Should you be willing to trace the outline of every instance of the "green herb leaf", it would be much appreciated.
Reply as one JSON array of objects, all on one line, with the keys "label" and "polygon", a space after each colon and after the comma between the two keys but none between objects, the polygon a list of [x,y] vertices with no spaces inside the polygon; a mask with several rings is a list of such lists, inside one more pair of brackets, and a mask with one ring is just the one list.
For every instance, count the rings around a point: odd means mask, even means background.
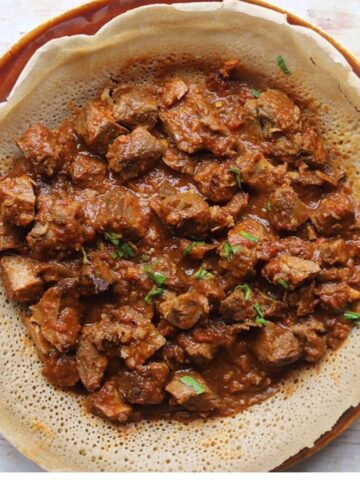
[{"label": "green herb leaf", "polygon": [[280,55],[279,55],[276,60],[279,67],[282,71],[283,73],[287,75],[291,75],[291,71],[288,68],[283,57]]},{"label": "green herb leaf", "polygon": [[240,235],[244,238],[255,243],[259,242],[258,241],[258,238],[249,233],[245,231],[240,231]]},{"label": "green herb leaf", "polygon": [[83,246],[81,249],[81,250],[83,258],[82,257],[83,264],[90,264],[90,262],[88,258],[85,250]]},{"label": "green herb leaf", "polygon": [[194,274],[194,278],[198,280],[205,279],[209,279],[214,277],[214,275],[210,272],[208,272],[205,268],[201,266]]},{"label": "green herb leaf", "polygon": [[122,238],[120,234],[113,233],[109,233],[105,232],[104,237],[111,243],[116,247],[116,252],[113,253],[112,256],[113,259],[122,258],[129,259],[127,258],[132,258],[136,256],[135,252],[128,242],[121,242],[121,238]]},{"label": "green herb leaf", "polygon": [[277,283],[284,288],[287,289],[289,288],[289,286],[288,282],[281,278],[279,279],[278,279]]},{"label": "green herb leaf", "polygon": [[106,239],[116,247],[119,247],[122,236],[120,234],[112,233],[105,232],[104,236],[105,238]]},{"label": "green herb leaf", "polygon": [[268,201],[265,203],[265,207],[266,211],[271,212],[272,208],[271,203],[272,202]]},{"label": "green herb leaf", "polygon": [[360,326],[360,314],[357,313],[352,311],[345,311],[344,314],[344,318],[347,320],[353,321],[357,326]]},{"label": "green herb leaf", "polygon": [[259,303],[255,303],[253,307],[257,315],[256,318],[255,322],[258,324],[265,325],[267,324],[267,320],[264,317],[264,315],[261,307]]},{"label": "green herb leaf", "polygon": [[240,190],[241,188],[241,176],[239,168],[235,167],[231,167],[229,170],[229,172],[235,175],[237,184]]},{"label": "green herb leaf", "polygon": [[152,270],[150,265],[145,265],[144,267],[144,271],[150,280],[151,280],[159,287],[163,287],[166,281],[166,276],[162,274],[159,272],[155,272]]},{"label": "green herb leaf", "polygon": [[200,395],[204,393],[206,391],[205,390],[204,386],[197,381],[197,380],[190,376],[187,376],[187,375],[180,378],[180,382],[187,386],[192,388],[195,391],[196,395]]},{"label": "green herb leaf", "polygon": [[254,88],[251,89],[251,93],[255,98],[259,98],[262,92]]},{"label": "green herb leaf", "polygon": [[224,253],[227,260],[229,263],[232,259],[234,254],[238,253],[240,251],[241,247],[238,245],[234,245],[232,246],[227,240],[224,244]]},{"label": "green herb leaf", "polygon": [[244,300],[248,302],[251,296],[251,290],[248,284],[243,284],[235,287],[234,291],[239,289],[243,291],[244,293]]},{"label": "green herb leaf", "polygon": [[144,298],[144,300],[148,303],[152,303],[154,297],[161,295],[163,293],[164,289],[163,287],[153,287]]},{"label": "green herb leaf", "polygon": [[205,244],[205,242],[203,241],[193,241],[187,245],[184,249],[183,252],[183,256],[185,256],[189,254],[192,250],[194,247],[199,246],[204,246]]}]

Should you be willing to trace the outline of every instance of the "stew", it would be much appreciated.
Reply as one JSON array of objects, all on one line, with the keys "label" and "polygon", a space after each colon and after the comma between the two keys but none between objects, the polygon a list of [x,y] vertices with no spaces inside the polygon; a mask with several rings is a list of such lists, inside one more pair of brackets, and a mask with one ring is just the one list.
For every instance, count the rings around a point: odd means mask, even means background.
[{"label": "stew", "polygon": [[[279,89],[259,87],[257,82],[239,76],[239,62],[230,59],[216,71],[161,74],[156,82],[114,84],[53,130],[36,123],[15,140],[22,154],[14,160],[11,171],[0,179],[0,272],[8,297],[27,306],[23,318],[43,365],[43,374],[50,383],[61,388],[76,387],[87,393],[86,406],[93,412],[115,422],[137,421],[143,418],[170,418],[187,419],[212,415],[230,415],[271,395],[287,372],[322,359],[328,349],[336,349],[348,335],[352,326],[360,323],[360,260],[359,210],[345,174],[333,161],[334,154],[325,147],[312,112]],[[281,56],[277,63],[285,75],[291,74]]]}]

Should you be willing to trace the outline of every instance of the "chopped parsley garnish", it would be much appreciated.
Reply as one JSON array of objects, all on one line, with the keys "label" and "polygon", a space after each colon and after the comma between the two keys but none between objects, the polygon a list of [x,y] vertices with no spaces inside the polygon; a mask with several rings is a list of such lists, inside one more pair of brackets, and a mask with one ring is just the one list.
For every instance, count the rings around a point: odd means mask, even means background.
[{"label": "chopped parsley garnish", "polygon": [[264,317],[264,315],[261,307],[259,303],[255,303],[253,307],[257,315],[256,318],[255,322],[258,324],[262,325],[266,325],[267,324],[267,320]]},{"label": "chopped parsley garnish", "polygon": [[360,326],[360,314],[357,313],[352,311],[345,311],[344,314],[344,318],[347,320],[353,321],[357,326]]},{"label": "chopped parsley garnish", "polygon": [[255,98],[259,98],[262,92],[254,88],[251,89],[251,93]]},{"label": "chopped parsley garnish", "polygon": [[234,291],[239,289],[243,291],[244,293],[244,300],[248,302],[251,296],[251,290],[248,284],[243,284],[235,287]]},{"label": "chopped parsley garnish", "polygon": [[112,233],[107,233],[107,231],[104,235],[105,239],[109,241],[116,249],[116,250],[112,255],[112,259],[122,258],[126,259],[135,257],[136,255],[135,251],[133,249],[128,242],[121,242],[122,238],[120,234]]},{"label": "chopped parsley garnish", "polygon": [[233,256],[234,255],[239,252],[241,247],[238,245],[234,245],[232,246],[227,240],[224,244],[224,253],[227,260],[229,262],[232,260]]},{"label": "chopped parsley garnish", "polygon": [[259,242],[258,241],[258,238],[249,233],[245,231],[240,231],[240,235],[244,238],[255,243]]},{"label": "chopped parsley garnish", "polygon": [[81,250],[83,258],[82,257],[83,264],[89,264],[90,262],[88,258],[85,250],[83,246],[81,249]]},{"label": "chopped parsley garnish", "polygon": [[161,295],[163,293],[164,289],[163,287],[153,287],[147,294],[144,298],[144,300],[148,303],[152,303],[154,297]]},{"label": "chopped parsley garnish", "polygon": [[265,203],[265,207],[266,211],[271,212],[272,208],[271,203],[272,202],[268,201]]},{"label": "chopped parsley garnish", "polygon": [[197,381],[197,380],[190,376],[186,375],[179,379],[181,383],[182,383],[187,386],[192,388],[195,391],[196,395],[200,395],[204,393],[206,391],[205,390],[204,386]]},{"label": "chopped parsley garnish", "polygon": [[283,57],[280,55],[279,55],[276,60],[279,67],[282,71],[283,73],[287,75],[291,75],[291,71],[288,68]]},{"label": "chopped parsley garnish", "polygon": [[213,278],[214,276],[211,272],[207,271],[204,267],[201,266],[194,274],[194,278],[198,280],[207,279]]},{"label": "chopped parsley garnish", "polygon": [[195,247],[200,246],[204,246],[205,244],[205,242],[203,241],[193,241],[187,245],[184,249],[183,252],[183,256],[185,256],[189,254],[192,250]]},{"label": "chopped parsley garnish", "polygon": [[155,283],[157,287],[163,287],[166,281],[166,276],[159,272],[155,272],[151,269],[150,265],[145,265],[144,267],[144,271],[150,280],[151,280]]},{"label": "chopped parsley garnish", "polygon": [[278,279],[277,283],[284,288],[287,289],[289,288],[289,285],[287,281],[286,282],[283,278],[279,278],[281,279]]},{"label": "chopped parsley garnish", "polygon": [[235,175],[236,181],[239,188],[240,190],[241,188],[241,177],[239,168],[235,167],[231,167],[229,170],[229,172]]}]

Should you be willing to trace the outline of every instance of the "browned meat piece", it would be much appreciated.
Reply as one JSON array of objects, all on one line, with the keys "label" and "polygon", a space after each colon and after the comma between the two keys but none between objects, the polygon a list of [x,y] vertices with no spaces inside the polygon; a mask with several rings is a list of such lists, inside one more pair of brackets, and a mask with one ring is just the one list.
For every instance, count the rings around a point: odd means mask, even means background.
[{"label": "browned meat piece", "polygon": [[193,175],[195,171],[197,163],[193,158],[183,152],[181,152],[174,147],[169,147],[165,152],[162,157],[162,161],[169,167],[174,170],[188,175]]},{"label": "browned meat piece", "polygon": [[314,257],[322,266],[329,265],[346,265],[349,259],[350,254],[349,249],[343,239],[328,240],[323,238],[316,240],[314,252]]},{"label": "browned meat piece", "polygon": [[38,355],[41,360],[44,360],[45,357],[51,354],[55,354],[57,352],[54,348],[44,337],[41,332],[40,326],[34,319],[32,315],[26,314],[21,314],[23,322],[27,329],[28,334],[36,346]]},{"label": "browned meat piece", "polygon": [[[244,218],[231,229],[228,234],[228,240],[231,246],[238,245],[243,247],[247,247],[251,249],[256,249],[262,242],[267,241],[274,241],[273,235],[265,228],[263,224],[250,217]],[[221,249],[224,251],[224,248]]]},{"label": "browned meat piece", "polygon": [[91,341],[98,351],[109,353],[117,354],[121,355],[120,345],[127,343],[132,339],[132,333],[130,328],[110,319],[108,315],[102,313],[101,320],[87,327],[87,338]]},{"label": "browned meat piece", "polygon": [[75,156],[69,167],[69,171],[72,182],[76,185],[83,187],[96,187],[104,180],[106,171],[106,166],[102,161],[95,157],[88,155],[79,153]]},{"label": "browned meat piece", "polygon": [[307,319],[300,321],[290,328],[299,340],[302,346],[305,360],[309,362],[318,362],[325,354],[327,349],[326,342],[326,335],[325,337],[326,329],[322,322],[311,317]]},{"label": "browned meat piece", "polygon": [[155,362],[139,367],[133,371],[121,370],[117,376],[117,382],[119,389],[127,401],[131,404],[137,404],[141,405],[146,404],[152,405],[161,403],[164,397],[164,388],[169,372],[169,367],[163,362]]},{"label": "browned meat piece", "polygon": [[328,196],[322,200],[319,207],[314,214],[311,215],[311,220],[315,226],[316,230],[323,235],[333,235],[347,229],[351,228],[355,221],[355,213],[353,203],[349,197],[349,196],[343,193],[335,193]]},{"label": "browned meat piece", "polygon": [[210,207],[211,225],[211,231],[214,232],[221,230],[225,228],[232,228],[239,219],[241,215],[247,206],[249,201],[249,195],[245,193],[237,193],[226,205],[222,206],[215,205]]},{"label": "browned meat piece", "polygon": [[175,103],[183,98],[188,91],[188,87],[186,83],[180,78],[175,77],[167,81],[162,88],[162,101],[166,107],[171,107]]},{"label": "browned meat piece", "polygon": [[201,260],[205,257],[206,254],[215,250],[216,250],[217,246],[216,244],[208,244],[202,241],[181,240],[180,244],[180,248],[182,252],[183,256]]},{"label": "browned meat piece", "polygon": [[104,154],[107,152],[109,144],[117,137],[127,133],[127,130],[116,122],[110,107],[106,102],[96,101],[91,101],[80,111],[75,121],[75,130],[78,136],[83,140],[86,145],[97,152]]},{"label": "browned meat piece", "polygon": [[247,108],[259,118],[262,124],[265,135],[269,137],[279,132],[291,132],[299,130],[301,126],[300,117],[300,110],[288,96],[281,91],[273,89],[268,89],[261,94],[256,100],[250,100],[244,105]]},{"label": "browned meat piece", "polygon": [[166,344],[162,350],[162,357],[171,370],[177,368],[187,362],[185,354],[183,350],[180,346],[173,343],[168,339]]},{"label": "browned meat piece", "polygon": [[269,218],[274,227],[278,230],[294,231],[298,229],[299,226],[306,222],[309,217],[308,208],[300,199],[296,192],[289,186],[284,184],[270,195],[269,202]]},{"label": "browned meat piece", "polygon": [[113,104],[113,114],[117,121],[123,125],[131,129],[139,125],[143,125],[149,128],[155,127],[158,117],[158,108],[156,98],[151,88],[143,87],[145,86],[137,87],[126,85],[120,85],[111,92],[111,100]]},{"label": "browned meat piece", "polygon": [[318,187],[324,185],[324,186],[335,187],[337,186],[338,182],[342,175],[341,172],[337,172],[331,171],[328,173],[318,170],[311,170],[307,164],[303,162],[299,165],[298,170],[288,172],[285,178],[289,180],[291,184],[299,185],[305,187]]},{"label": "browned meat piece", "polygon": [[220,309],[220,313],[227,322],[231,323],[242,322],[247,326],[255,326],[259,325],[255,321],[258,314],[254,306],[259,305],[265,318],[278,318],[281,314],[284,307],[283,303],[260,292],[252,290],[246,285],[237,288],[221,302]]},{"label": "browned meat piece", "polygon": [[232,172],[232,168],[234,168],[234,162],[225,162],[221,163],[214,161],[209,162],[202,162],[196,169],[196,173],[194,177],[198,190],[209,200],[216,203],[222,203],[230,201],[239,188],[236,177]]},{"label": "browned meat piece", "polygon": [[32,126],[20,137],[16,141],[17,145],[23,153],[26,159],[29,159],[31,163],[33,171],[36,175],[51,177],[62,167],[61,150],[60,146],[57,144],[55,135],[52,132],[42,125],[37,124]]},{"label": "browned meat piece", "polygon": [[57,386],[63,388],[67,387],[71,387],[75,385],[79,382],[79,375],[77,368],[75,357],[70,356],[65,354],[60,355],[57,353],[44,358],[43,361],[44,365],[42,371],[43,374],[46,378],[52,385]]},{"label": "browned meat piece", "polygon": [[0,252],[8,250],[15,250],[20,248],[23,244],[20,230],[2,219],[0,215]]},{"label": "browned meat piece", "polygon": [[268,322],[257,334],[256,338],[252,346],[252,349],[258,361],[266,367],[273,369],[278,369],[296,361],[301,357],[302,352],[300,344],[293,333],[288,329],[272,322]]},{"label": "browned meat piece", "polygon": [[38,264],[37,262],[22,256],[14,255],[12,256],[3,256],[0,260],[0,266],[2,277],[2,281],[6,290],[7,295],[9,298],[17,301],[26,302],[32,301],[38,298],[42,294],[44,286],[43,282],[39,275],[37,270]]},{"label": "browned meat piece", "polygon": [[285,288],[293,289],[305,281],[313,278],[320,272],[320,268],[318,264],[312,261],[303,259],[295,256],[283,254],[270,261],[262,270],[262,275],[269,281],[276,285],[281,285]]},{"label": "browned meat piece", "polygon": [[110,146],[107,154],[107,158],[109,163],[109,168],[116,173],[121,173],[122,180],[127,180],[134,178],[143,174],[149,170],[161,156],[164,150],[163,142],[152,135],[145,127],[139,126],[128,135],[119,136]]},{"label": "browned meat piece", "polygon": [[195,291],[202,295],[206,296],[208,300],[210,305],[210,309],[217,308],[220,302],[224,297],[224,292],[222,287],[216,277],[210,277],[212,278],[198,279],[193,279],[192,286]]},{"label": "browned meat piece", "polygon": [[289,305],[296,308],[296,316],[301,317],[313,313],[319,302],[319,299],[316,295],[315,281],[310,284],[302,287],[290,293],[288,297],[287,297]]},{"label": "browned meat piece", "polygon": [[207,316],[209,312],[209,305],[207,297],[204,296],[192,291],[188,292],[177,296],[169,292],[165,297],[158,307],[160,313],[165,319],[167,321],[176,327],[183,329],[190,329],[200,320]]},{"label": "browned meat piece", "polygon": [[284,177],[287,170],[287,165],[283,164],[278,166],[274,166],[259,152],[249,152],[244,155],[239,157],[236,161],[240,171],[241,179],[243,182],[258,192],[271,192],[280,186],[283,182]]},{"label": "browned meat piece", "polygon": [[108,364],[108,360],[106,356],[98,351],[94,345],[88,337],[89,329],[91,327],[84,327],[82,333],[76,353],[76,358],[77,366],[81,381],[88,391],[93,391],[100,387],[106,368]]},{"label": "browned meat piece", "polygon": [[255,267],[258,259],[254,248],[250,248],[246,246],[234,245],[230,246],[233,252],[229,258],[224,251],[224,243],[220,248],[219,252],[220,256],[219,267],[231,285],[234,285],[247,277],[252,277],[255,273]]},{"label": "browned meat piece", "polygon": [[150,201],[151,207],[159,217],[163,223],[175,229],[177,233],[187,236],[193,237],[202,236],[209,229],[210,219],[210,208],[204,199],[198,194],[189,191],[172,195],[162,199],[158,197]]},{"label": "browned meat piece", "polygon": [[109,380],[104,384],[100,390],[91,394],[88,402],[90,409],[96,414],[115,422],[124,423],[128,420],[132,412],[132,407],[126,403],[118,388],[117,384],[115,380]]},{"label": "browned meat piece", "polygon": [[109,253],[105,251],[98,251],[96,250],[89,253],[87,262],[82,266],[79,279],[83,294],[89,295],[101,293],[107,290],[113,284],[114,284],[117,278],[109,263]]},{"label": "browned meat piece", "polygon": [[122,358],[123,358],[128,368],[134,369],[146,362],[150,357],[166,343],[165,339],[159,332],[149,319],[145,317],[131,307],[122,307],[114,313],[114,319],[131,332],[131,337],[129,341],[122,345],[120,349]]},{"label": "browned meat piece", "polygon": [[321,305],[326,309],[333,311],[339,311],[344,309],[347,304],[355,301],[360,300],[360,292],[352,288],[345,282],[341,282],[339,283],[325,283],[321,285],[317,288],[316,293],[320,299]]},{"label": "browned meat piece", "polygon": [[64,352],[77,345],[81,327],[80,320],[81,316],[80,311],[80,306],[76,298],[71,291],[74,282],[66,280],[48,289],[37,304],[31,307],[32,315],[32,321],[40,326],[41,333],[48,342],[52,345],[60,352]]},{"label": "browned meat piece", "polygon": [[233,153],[234,139],[231,138],[227,129],[221,121],[217,113],[210,103],[203,94],[199,87],[191,86],[185,96],[170,108],[162,108],[159,115],[165,129],[176,145],[178,149],[190,154],[200,150],[207,150],[219,156],[228,156]]},{"label": "browned meat piece", "polygon": [[335,282],[333,283],[340,282],[349,282],[350,278],[352,274],[352,267],[342,267],[340,268],[334,267],[330,268],[323,268],[317,276],[317,281],[320,283]]},{"label": "browned meat piece", "polygon": [[273,239],[265,241],[257,248],[257,253],[259,260],[268,261],[273,258],[280,254],[287,254],[305,259],[317,261],[319,258],[314,256],[314,246],[313,242],[309,242],[305,241],[298,237],[290,236],[285,238],[279,239]]},{"label": "browned meat piece", "polygon": [[133,192],[122,187],[115,186],[110,189],[101,197],[99,206],[94,223],[97,230],[110,233],[114,232],[129,238],[140,238],[145,235],[147,226],[147,220],[145,214],[141,208],[139,200]]},{"label": "browned meat piece", "polygon": [[209,387],[202,376],[198,373],[192,370],[186,370],[182,371],[179,371],[174,374],[170,382],[165,389],[171,396],[170,404],[175,405],[180,405],[185,407],[189,410],[202,411],[210,411],[220,407],[220,400],[216,393]]},{"label": "browned meat piece", "polygon": [[40,263],[38,269],[39,274],[44,281],[48,285],[52,285],[62,280],[74,278],[78,278],[80,271],[80,267],[77,263],[70,261],[65,263],[49,260],[49,261]]},{"label": "browned meat piece", "polygon": [[0,194],[1,214],[4,220],[20,227],[26,226],[34,220],[35,214],[35,196],[33,188],[33,182],[28,175],[20,175],[22,176],[12,178],[8,177],[0,181]]}]

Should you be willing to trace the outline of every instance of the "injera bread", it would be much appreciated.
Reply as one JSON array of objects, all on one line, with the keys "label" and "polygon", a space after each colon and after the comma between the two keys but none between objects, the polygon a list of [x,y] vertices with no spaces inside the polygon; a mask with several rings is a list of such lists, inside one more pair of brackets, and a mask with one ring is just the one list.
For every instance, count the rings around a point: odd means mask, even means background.
[{"label": "injera bread", "polygon": [[[305,447],[311,447],[322,434],[330,429],[347,409],[360,402],[360,329],[355,328],[341,349],[328,355],[320,365],[297,372],[268,400],[232,417],[194,421],[187,425],[173,421],[143,422],[126,426],[115,426],[85,412],[82,406],[82,398],[50,386],[43,378],[35,350],[20,321],[18,307],[8,301],[1,289],[0,348],[1,353],[0,376],[0,431],[11,443],[32,460],[48,470],[130,471],[265,471],[273,469]],[[337,49],[312,30],[288,24],[285,15],[260,7],[235,1],[220,3],[201,3],[149,6],[130,11],[112,20],[93,36],[80,35],[51,41],[36,52],[21,75],[8,101],[0,106],[0,136],[1,170],[6,171],[9,161],[17,153],[13,139],[31,124],[38,122],[54,127],[75,107],[81,105],[101,91],[109,82],[109,78],[129,76],[146,83],[163,61],[180,64],[195,53],[199,60],[238,58],[243,65],[300,99],[308,101],[317,113],[320,127],[334,156],[355,178],[357,154],[360,142],[360,82]],[[285,58],[292,75],[284,75],[275,62],[279,53]],[[150,57],[155,60],[136,64],[119,74],[130,59]]]}]

